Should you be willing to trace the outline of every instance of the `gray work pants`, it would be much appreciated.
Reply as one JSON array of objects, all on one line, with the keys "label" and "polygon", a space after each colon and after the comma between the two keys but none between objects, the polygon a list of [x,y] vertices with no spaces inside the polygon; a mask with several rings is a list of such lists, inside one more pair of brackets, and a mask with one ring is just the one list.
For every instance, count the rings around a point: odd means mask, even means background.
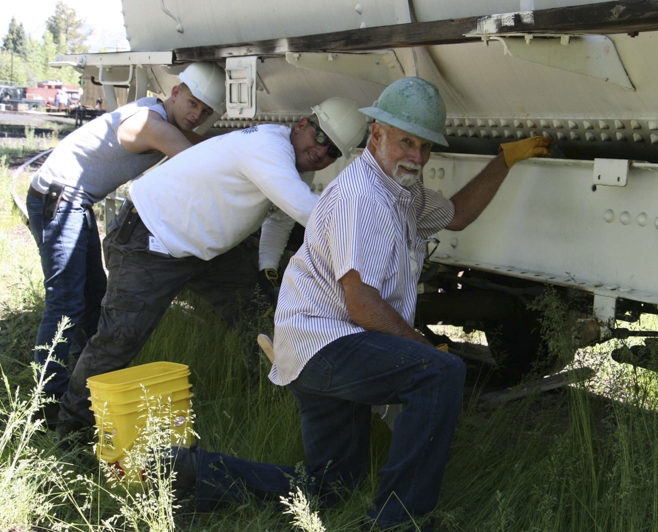
[{"label": "gray work pants", "polygon": [[60,422],[78,421],[90,426],[94,424],[86,382],[89,377],[127,367],[149,338],[172,301],[184,286],[204,297],[229,323],[234,324],[239,300],[247,301],[251,298],[258,276],[257,250],[243,244],[207,262],[196,257],[176,258],[148,251],[149,231],[139,219],[129,240],[123,244],[116,243],[117,229],[126,217],[128,210],[124,207],[110,225],[103,246],[107,267],[109,271],[107,291],[103,301],[97,332],[87,343],[73,371],[68,390],[61,399]]}]

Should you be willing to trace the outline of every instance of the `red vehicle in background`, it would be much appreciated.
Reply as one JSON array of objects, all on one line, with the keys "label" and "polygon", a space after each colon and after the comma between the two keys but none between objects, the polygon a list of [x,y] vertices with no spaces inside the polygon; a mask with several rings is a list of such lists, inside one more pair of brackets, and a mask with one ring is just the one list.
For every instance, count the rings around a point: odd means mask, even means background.
[{"label": "red vehicle in background", "polygon": [[25,88],[25,98],[38,100],[41,99],[45,101],[46,110],[59,110],[56,102],[57,90],[62,89],[68,94],[68,103],[65,109],[66,111],[71,107],[77,107],[80,102],[83,90],[80,86],[72,85],[65,85],[58,81],[46,81],[44,82],[38,82],[36,88]]}]

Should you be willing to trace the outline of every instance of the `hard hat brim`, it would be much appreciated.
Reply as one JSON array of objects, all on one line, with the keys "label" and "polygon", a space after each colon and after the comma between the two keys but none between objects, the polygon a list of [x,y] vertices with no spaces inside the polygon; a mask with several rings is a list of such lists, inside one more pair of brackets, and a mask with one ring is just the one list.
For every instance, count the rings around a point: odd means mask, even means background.
[{"label": "hard hat brim", "polygon": [[447,140],[443,134],[426,128],[419,125],[406,122],[383,110],[377,107],[359,108],[359,111],[367,116],[423,139],[444,146],[449,146]]}]

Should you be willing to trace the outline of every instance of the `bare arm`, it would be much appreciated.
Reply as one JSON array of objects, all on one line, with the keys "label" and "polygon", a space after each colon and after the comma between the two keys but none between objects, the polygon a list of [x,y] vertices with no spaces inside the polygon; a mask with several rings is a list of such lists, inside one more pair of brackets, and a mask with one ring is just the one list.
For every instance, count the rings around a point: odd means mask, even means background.
[{"label": "bare arm", "polygon": [[552,138],[538,136],[514,142],[501,144],[499,148],[499,154],[472,180],[451,198],[455,208],[455,216],[446,228],[455,231],[460,231],[472,223],[484,210],[494,197],[511,168],[517,163],[531,157],[546,157],[552,154],[550,148],[554,143]]},{"label": "bare arm", "polygon": [[169,157],[174,156],[193,145],[179,129],[167,122],[157,113],[152,111],[138,112],[123,121],[118,128],[117,134],[122,146],[128,151],[135,154],[157,151]]},{"label": "bare arm", "polygon": [[182,131],[183,135],[194,145],[204,141],[208,139],[209,137],[202,136],[197,133],[193,131]]},{"label": "bare arm", "polygon": [[348,314],[355,323],[367,330],[376,331],[404,338],[422,343],[429,346],[434,347],[426,338],[409,326],[401,316],[387,303],[383,300],[378,290],[362,282],[359,272],[353,269],[345,274],[339,281],[344,289]]},{"label": "bare arm", "polygon": [[491,161],[482,171],[458,192],[450,198],[455,207],[455,216],[445,229],[456,231],[463,230],[481,214],[491,201],[509,172],[502,152]]}]

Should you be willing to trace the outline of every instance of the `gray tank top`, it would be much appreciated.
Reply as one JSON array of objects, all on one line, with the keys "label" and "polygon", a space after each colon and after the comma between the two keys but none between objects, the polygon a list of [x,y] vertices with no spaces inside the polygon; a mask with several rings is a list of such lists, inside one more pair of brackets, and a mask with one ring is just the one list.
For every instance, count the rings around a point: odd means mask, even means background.
[{"label": "gray tank top", "polygon": [[38,192],[46,193],[51,182],[56,181],[66,186],[62,198],[71,203],[83,205],[90,205],[101,200],[108,194],[126,182],[137,177],[145,171],[156,164],[165,156],[161,153],[133,154],[122,147],[117,137],[117,131],[120,124],[131,116],[146,109],[157,112],[167,122],[167,115],[163,105],[157,98],[147,97],[125,105],[110,113],[104,114],[66,136],[53,151],[32,179],[32,185]]}]

